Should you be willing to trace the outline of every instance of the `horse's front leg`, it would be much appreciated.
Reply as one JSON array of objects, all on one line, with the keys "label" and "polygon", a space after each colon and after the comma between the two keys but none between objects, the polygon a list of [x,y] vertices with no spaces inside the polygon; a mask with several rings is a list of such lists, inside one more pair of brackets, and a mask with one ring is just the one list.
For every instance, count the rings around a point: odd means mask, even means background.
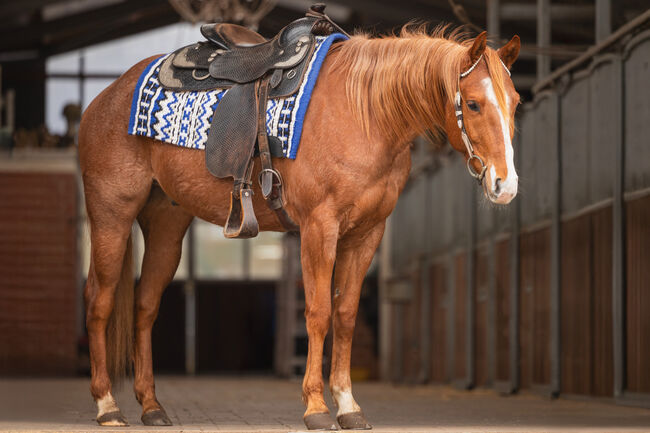
[{"label": "horse's front leg", "polygon": [[305,424],[309,430],[335,430],[336,428],[323,397],[323,388],[322,365],[324,340],[331,321],[331,284],[338,234],[338,224],[336,220],[324,218],[324,212],[314,212],[317,216],[301,224],[301,260],[305,293],[305,310],[306,326],[309,338],[307,363],[303,384],[303,401],[307,407],[304,417]]},{"label": "horse's front leg", "polygon": [[351,349],[360,294],[363,280],[384,232],[385,223],[383,222],[362,235],[352,236],[340,240],[337,250],[335,277],[335,283],[333,323],[334,335],[330,381],[330,389],[335,402],[338,408],[337,421],[342,429],[367,429],[371,428],[359,406],[352,395],[350,373]]}]

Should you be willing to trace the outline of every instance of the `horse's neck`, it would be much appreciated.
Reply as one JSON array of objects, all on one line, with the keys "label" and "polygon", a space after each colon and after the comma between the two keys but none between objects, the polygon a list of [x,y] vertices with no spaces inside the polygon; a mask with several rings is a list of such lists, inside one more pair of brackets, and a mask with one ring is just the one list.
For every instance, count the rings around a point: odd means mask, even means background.
[{"label": "horse's neck", "polygon": [[447,95],[449,91],[449,70],[453,69],[453,56],[458,54],[457,50],[458,44],[442,38],[403,38],[371,39],[355,37],[341,47],[339,62],[347,80],[346,85],[347,95],[353,110],[366,132],[375,131],[390,142],[405,145],[428,129],[444,126],[445,110],[449,108]]}]

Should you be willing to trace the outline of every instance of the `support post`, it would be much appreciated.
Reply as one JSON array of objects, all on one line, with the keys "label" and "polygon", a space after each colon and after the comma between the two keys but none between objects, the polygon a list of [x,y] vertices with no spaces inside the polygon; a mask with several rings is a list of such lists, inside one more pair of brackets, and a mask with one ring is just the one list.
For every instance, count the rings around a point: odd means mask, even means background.
[{"label": "support post", "polygon": [[487,0],[487,29],[488,35],[491,41],[491,45],[494,49],[499,45],[500,35],[500,0]]},{"label": "support post", "polygon": [[467,181],[469,192],[467,195],[469,198],[469,213],[466,278],[467,285],[466,290],[466,341],[466,378],[465,387],[469,389],[473,387],[475,383],[475,324],[475,280],[476,248],[477,202],[475,192],[473,179],[468,178]]},{"label": "support post", "polygon": [[185,366],[186,374],[193,375],[196,373],[196,296],[195,271],[195,260],[194,221],[189,227],[186,235],[188,238],[187,248],[188,266],[188,272],[187,279],[184,286],[185,310]]},{"label": "support post", "polygon": [[537,55],[537,79],[539,80],[551,73],[551,57],[548,55],[541,52],[542,51],[550,46],[551,40],[551,22],[550,17],[551,11],[550,0],[537,0],[537,48],[541,51]]},{"label": "support post", "polygon": [[447,273],[446,283],[447,287],[446,294],[446,309],[447,313],[446,330],[446,371],[447,381],[451,383],[455,378],[455,337],[456,333],[455,326],[455,306],[456,298],[455,290],[456,284],[455,261],[454,253],[449,253],[447,260]]},{"label": "support post", "polygon": [[595,42],[598,44],[607,38],[612,33],[611,18],[612,3],[611,0],[596,0],[595,3],[596,7],[595,20]]},{"label": "support post", "polygon": [[625,389],[625,341],[624,337],[625,297],[625,267],[624,256],[625,252],[624,207],[624,129],[623,124],[625,82],[622,60],[618,60],[614,63],[618,65],[622,88],[618,103],[618,110],[612,110],[612,113],[616,113],[616,127],[619,128],[615,145],[615,162],[613,186],[613,216],[612,223],[613,227],[612,276],[613,340],[614,371],[613,386],[614,397],[619,398],[623,396]]},{"label": "support post", "polygon": [[560,136],[561,138],[561,105],[558,93],[553,93],[550,97],[554,102],[556,115],[555,142],[556,163],[553,167],[553,192],[551,234],[550,295],[550,338],[551,342],[550,349],[550,371],[551,375],[550,382],[550,392],[552,396],[557,396],[560,391],[560,357],[561,347],[560,322],[561,318],[560,311],[561,279],[561,213],[562,169]]},{"label": "support post", "polygon": [[[511,214],[511,228],[509,246],[509,265],[510,269],[509,282],[509,297],[510,301],[509,316],[509,374],[510,372],[509,389],[503,390],[509,394],[515,391],[519,388],[519,319],[520,273],[520,242],[521,206],[521,200],[518,196],[510,206],[515,206]],[[515,153],[515,163],[517,167],[521,167],[521,150]],[[519,141],[520,132],[517,138]],[[516,147],[520,149],[521,145]]]},{"label": "support post", "polygon": [[496,309],[497,296],[496,291],[496,234],[497,230],[494,212],[491,213],[492,221],[492,232],[489,236],[488,243],[488,278],[487,319],[487,358],[488,374],[487,381],[490,386],[494,384],[496,380],[496,328],[497,322]]},{"label": "support post", "polygon": [[425,250],[421,257],[419,265],[421,297],[420,314],[420,363],[419,368],[418,383],[425,383],[430,379],[431,365],[431,331],[432,309],[431,282],[430,277],[431,273],[430,260],[430,256],[432,249],[432,224],[428,223],[432,220],[432,208],[431,177],[428,172],[425,172],[423,178],[424,184],[424,193],[425,219],[426,223],[423,235],[425,236]]}]

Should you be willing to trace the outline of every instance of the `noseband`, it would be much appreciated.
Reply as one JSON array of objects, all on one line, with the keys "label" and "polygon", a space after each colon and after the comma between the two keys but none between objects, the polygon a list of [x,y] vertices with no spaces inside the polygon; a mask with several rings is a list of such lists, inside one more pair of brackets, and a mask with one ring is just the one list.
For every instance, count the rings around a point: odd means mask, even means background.
[{"label": "noseband", "polygon": [[[483,57],[482,54],[473,65],[466,71],[461,73],[459,77],[459,81],[454,103],[455,107],[455,112],[458,126],[460,130],[462,140],[467,150],[469,157],[467,160],[467,167],[470,175],[476,179],[479,184],[482,184],[487,167],[482,159],[474,151],[471,141],[464,125],[462,107],[462,101],[460,89],[460,80],[470,74],[476,67]],[[472,160],[477,160],[481,167],[479,171],[475,171],[472,165]]]}]

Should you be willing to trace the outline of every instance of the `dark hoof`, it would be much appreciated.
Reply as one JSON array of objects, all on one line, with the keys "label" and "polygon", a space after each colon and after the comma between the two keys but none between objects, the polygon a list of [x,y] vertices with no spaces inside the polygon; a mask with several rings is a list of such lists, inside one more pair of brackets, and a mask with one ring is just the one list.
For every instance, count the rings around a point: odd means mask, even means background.
[{"label": "dark hoof", "polygon": [[304,417],[304,422],[308,430],[327,430],[325,431],[337,430],[336,426],[329,413],[314,413]]},{"label": "dark hoof", "polygon": [[369,430],[373,428],[366,420],[362,412],[353,412],[338,416],[337,421],[342,429],[361,430]]},{"label": "dark hoof", "polygon": [[149,426],[170,426],[173,424],[163,409],[157,409],[144,413],[141,418],[144,425]]},{"label": "dark hoof", "polygon": [[96,419],[98,424],[102,426],[123,427],[129,426],[129,424],[125,417],[121,414],[120,410],[112,412],[106,413]]}]

